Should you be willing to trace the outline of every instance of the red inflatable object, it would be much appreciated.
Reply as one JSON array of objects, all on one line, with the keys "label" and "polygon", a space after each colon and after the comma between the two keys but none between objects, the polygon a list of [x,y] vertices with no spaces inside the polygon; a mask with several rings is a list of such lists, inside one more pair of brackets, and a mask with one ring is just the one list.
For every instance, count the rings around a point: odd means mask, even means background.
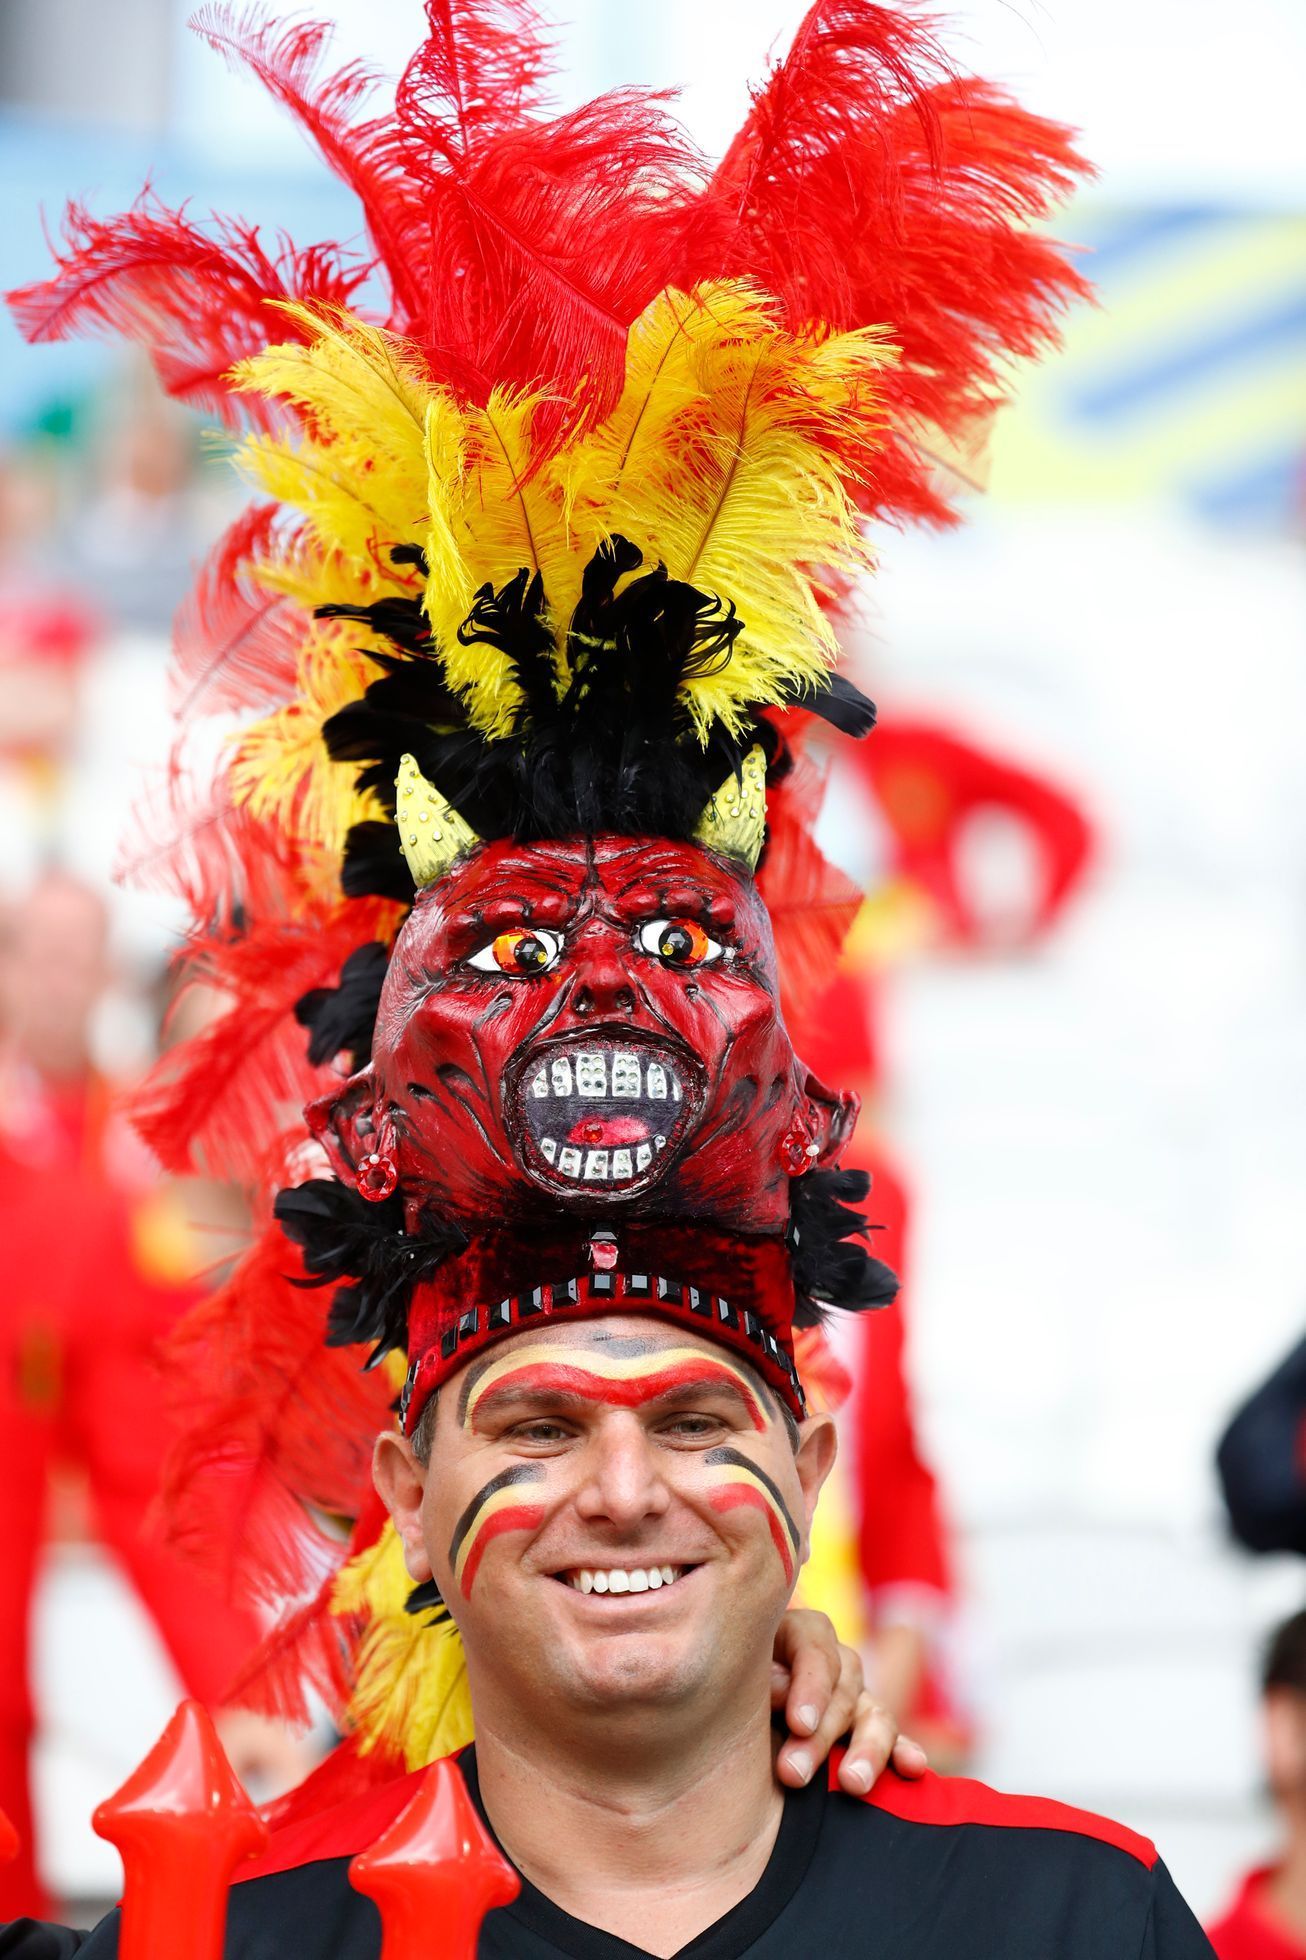
[{"label": "red inflatable object", "polygon": [[488,1911],[511,1902],[521,1888],[518,1875],[494,1845],[475,1810],[453,1762],[440,1759],[425,1773],[412,1800],[370,1849],[354,1858],[349,1869],[353,1886],[376,1903],[383,1921],[381,1960],[475,1960],[479,1930]]},{"label": "red inflatable object", "polygon": [[93,1816],[94,1830],[120,1850],[125,1878],[119,1960],[221,1960],[229,1885],[236,1866],[264,1848],[269,1832],[229,1765],[211,1720],[201,1703],[183,1701],[156,1745],[115,1795],[100,1804]]}]

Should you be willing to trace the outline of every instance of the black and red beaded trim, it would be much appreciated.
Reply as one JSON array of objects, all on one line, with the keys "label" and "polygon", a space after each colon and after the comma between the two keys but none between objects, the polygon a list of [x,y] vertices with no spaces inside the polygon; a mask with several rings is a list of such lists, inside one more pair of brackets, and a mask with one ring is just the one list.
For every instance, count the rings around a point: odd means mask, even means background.
[{"label": "black and red beaded trim", "polygon": [[515,1330],[520,1332],[538,1318],[589,1317],[612,1306],[656,1313],[681,1321],[739,1351],[783,1397],[800,1420],[807,1413],[804,1393],[792,1355],[751,1309],[739,1309],[723,1296],[665,1275],[610,1270],[591,1272],[510,1295],[488,1305],[470,1307],[444,1326],[437,1341],[411,1362],[401,1395],[399,1413],[404,1432],[411,1434],[433,1389],[476,1353]]}]

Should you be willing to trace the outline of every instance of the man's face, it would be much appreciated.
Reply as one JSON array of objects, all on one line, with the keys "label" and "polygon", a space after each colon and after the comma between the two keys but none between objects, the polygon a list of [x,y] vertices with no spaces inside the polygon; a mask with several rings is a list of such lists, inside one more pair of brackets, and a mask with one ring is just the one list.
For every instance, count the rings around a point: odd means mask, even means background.
[{"label": "man's face", "polygon": [[723,858],[688,844],[602,836],[572,842],[487,845],[421,897],[396,946],[381,1001],[370,1068],[309,1117],[329,1145],[341,1145],[349,1162],[379,1145],[394,1157],[401,1188],[415,1211],[512,1220],[553,1214],[559,1204],[600,1216],[622,1209],[701,1217],[741,1231],[777,1231],[788,1219],[789,1179],[825,1149],[832,1110],[815,1100],[779,1014],[770,923],[752,882]]},{"label": "man's face", "polygon": [[710,1710],[732,1694],[766,1693],[772,1638],[806,1552],[811,1512],[833,1454],[832,1426],[822,1417],[803,1425],[796,1452],[775,1399],[754,1373],[721,1347],[651,1318],[626,1314],[521,1334],[496,1345],[440,1388],[429,1466],[424,1472],[404,1440],[389,1434],[378,1444],[376,1479],[400,1530],[414,1579],[434,1576],[464,1636],[473,1693],[556,1725],[559,1706],[584,1714]]}]

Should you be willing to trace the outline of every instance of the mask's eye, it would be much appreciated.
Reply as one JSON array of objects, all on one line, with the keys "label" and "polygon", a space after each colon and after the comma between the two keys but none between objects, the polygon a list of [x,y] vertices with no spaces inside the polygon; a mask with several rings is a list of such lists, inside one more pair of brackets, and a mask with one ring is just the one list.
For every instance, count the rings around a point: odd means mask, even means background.
[{"label": "mask's eye", "polygon": [[514,928],[498,934],[493,941],[468,958],[468,964],[474,969],[485,972],[499,972],[521,976],[531,976],[547,972],[556,964],[562,948],[562,935],[540,928]]},{"label": "mask's eye", "polygon": [[638,929],[635,943],[639,949],[657,957],[670,966],[682,968],[696,967],[716,959],[723,950],[696,921],[684,919],[653,920]]}]

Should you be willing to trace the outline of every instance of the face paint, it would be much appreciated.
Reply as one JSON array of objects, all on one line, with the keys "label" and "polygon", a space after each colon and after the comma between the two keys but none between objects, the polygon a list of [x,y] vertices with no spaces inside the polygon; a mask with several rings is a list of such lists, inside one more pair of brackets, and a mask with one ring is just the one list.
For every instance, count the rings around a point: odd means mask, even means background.
[{"label": "face paint", "polygon": [[775,1547],[784,1567],[787,1582],[792,1584],[796,1576],[801,1542],[799,1531],[779,1489],[769,1476],[740,1452],[728,1446],[706,1452],[703,1461],[709,1477],[709,1504],[717,1512],[725,1512],[741,1505],[759,1509],[766,1518]]},{"label": "face paint", "polygon": [[449,1561],[456,1582],[465,1597],[469,1598],[481,1560],[492,1539],[506,1532],[536,1529],[543,1519],[546,1507],[541,1503],[523,1502],[519,1486],[543,1480],[543,1464],[525,1463],[511,1467],[489,1480],[466,1507],[454,1530],[449,1549]]},{"label": "face paint", "polygon": [[636,1409],[676,1389],[699,1385],[708,1390],[725,1388],[741,1398],[754,1429],[763,1431],[766,1421],[757,1386],[728,1357],[690,1348],[658,1348],[632,1357],[540,1344],[517,1349],[469,1371],[460,1402],[460,1414],[466,1428],[476,1428],[478,1414],[511,1395],[569,1395],[607,1406]]}]

